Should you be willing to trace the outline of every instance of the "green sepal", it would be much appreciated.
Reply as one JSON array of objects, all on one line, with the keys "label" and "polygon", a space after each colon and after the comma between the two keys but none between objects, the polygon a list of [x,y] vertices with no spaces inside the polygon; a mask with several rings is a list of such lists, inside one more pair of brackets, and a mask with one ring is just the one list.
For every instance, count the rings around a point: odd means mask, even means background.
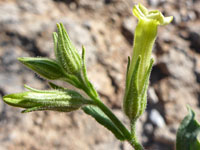
[{"label": "green sepal", "polygon": [[200,150],[200,142],[198,138],[191,146],[190,144],[190,150]]},{"label": "green sepal", "polygon": [[88,104],[92,105],[93,103],[92,101],[88,100],[83,97],[78,93],[76,91],[70,90],[49,90],[47,91],[43,90],[39,90],[31,88],[32,87],[25,86],[26,88],[30,90],[31,91],[28,91],[20,93],[10,94],[3,97],[4,102],[12,106],[25,108],[28,109],[22,112],[27,112],[41,110],[52,110],[57,111],[68,112],[76,110],[83,106]]},{"label": "green sepal", "polygon": [[63,77],[61,80],[66,82],[69,83],[77,88],[81,88],[82,86],[77,76],[69,74],[66,74],[64,79]]},{"label": "green sepal", "polygon": [[30,91],[34,92],[38,92],[39,93],[43,91],[41,90],[39,90],[31,87],[25,84],[24,83],[24,88]]},{"label": "green sepal", "polygon": [[57,50],[58,48],[58,34],[55,32],[53,32],[53,36],[52,34],[53,38],[54,46],[54,53],[56,58],[58,58]]},{"label": "green sepal", "polygon": [[147,103],[147,92],[149,84],[149,80],[150,76],[154,61],[153,57],[150,61],[150,64],[148,69],[144,77],[143,88],[141,95],[141,104],[140,113],[138,114],[143,115],[141,114],[145,111]]},{"label": "green sepal", "polygon": [[128,60],[126,72],[126,89],[128,89],[128,76],[130,65],[130,57],[128,55]]},{"label": "green sepal", "polygon": [[26,57],[21,57],[17,59],[27,67],[31,69],[38,74],[44,78],[51,80],[55,80],[60,79],[65,77],[65,75],[61,67],[55,60],[46,58],[42,58]]},{"label": "green sepal", "polygon": [[87,76],[87,73],[85,61],[85,48],[86,47],[82,46],[82,70],[83,80],[84,78],[83,82],[84,82],[87,87],[88,85],[88,89],[92,91],[90,92],[96,97],[98,97],[98,93],[96,91],[94,87],[89,80]]},{"label": "green sepal", "polygon": [[21,111],[21,113],[26,113],[36,111],[40,111],[45,110],[43,107],[39,106],[36,107],[28,108],[24,110]]},{"label": "green sepal", "polygon": [[82,46],[82,71],[84,79],[84,80],[86,83],[87,85],[89,81],[89,80],[87,76],[87,73],[85,61],[85,48],[86,47]]},{"label": "green sepal", "polygon": [[82,110],[87,114],[94,118],[97,122],[106,128],[113,133],[118,140],[122,141],[126,140],[122,133],[121,132],[113,123],[98,107],[92,106],[84,106],[86,107],[82,107]]},{"label": "green sepal", "polygon": [[49,86],[53,89],[58,90],[68,90],[66,88],[59,86],[51,82],[48,82]]},{"label": "green sepal", "polygon": [[144,78],[142,84],[143,85],[142,94],[146,92],[149,84],[149,80],[152,69],[154,63],[154,59],[152,58],[151,58],[149,66],[144,76]]},{"label": "green sepal", "polygon": [[123,109],[125,113],[129,118],[131,120],[138,118],[138,114],[140,109],[140,105],[138,89],[138,72],[141,60],[141,56],[139,56],[136,63],[129,85],[128,84],[125,91],[125,95],[123,103]]},{"label": "green sepal", "polygon": [[188,115],[185,117],[181,123],[181,124],[178,129],[176,137],[176,150],[200,150],[200,143],[198,139],[198,137],[200,133],[200,125],[195,118],[195,114],[193,110],[189,107],[188,106],[188,111],[189,111]]},{"label": "green sepal", "polygon": [[[146,107],[147,99],[147,91],[149,83],[149,79],[153,64],[154,60],[153,61],[153,57],[150,61],[149,67],[146,72],[144,76],[143,83],[143,87],[142,91],[139,91],[138,84],[138,76],[139,72],[138,71],[140,66],[141,60],[141,56],[139,56],[135,66],[134,71],[130,80],[130,85],[126,85],[126,88],[129,89],[125,91],[128,93],[125,93],[124,103],[123,108],[125,113],[129,118],[132,121],[137,119],[144,111]],[[127,72],[128,74],[128,71]]]},{"label": "green sepal", "polygon": [[57,44],[58,44],[56,53],[56,57],[58,61],[59,61],[61,65],[64,69],[65,70],[70,74],[76,74],[80,72],[81,64],[82,63],[81,60],[80,56],[70,40],[68,35],[62,23],[58,24],[57,25],[58,31],[58,35]]}]

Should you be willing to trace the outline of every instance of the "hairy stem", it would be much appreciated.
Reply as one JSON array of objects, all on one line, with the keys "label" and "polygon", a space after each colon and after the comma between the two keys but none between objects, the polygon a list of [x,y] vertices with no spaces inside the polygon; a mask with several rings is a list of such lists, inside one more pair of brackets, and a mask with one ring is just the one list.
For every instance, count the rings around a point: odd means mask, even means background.
[{"label": "hairy stem", "polygon": [[137,138],[136,133],[136,121],[135,120],[131,122],[131,140],[129,142],[132,146],[133,148],[134,146],[135,150],[144,150],[143,146],[140,144]]},{"label": "hairy stem", "polygon": [[118,128],[124,135],[125,136],[127,140],[130,140],[131,139],[131,135],[129,131],[128,130],[119,119],[115,116],[111,110],[98,99],[95,99],[95,102],[98,107],[107,115]]},{"label": "hairy stem", "polygon": [[124,135],[124,136],[127,140],[128,141],[132,140],[131,139],[131,133],[129,131],[124,125],[115,115],[99,98],[100,97],[97,97],[95,93],[96,93],[98,92],[94,89],[89,89],[87,85],[86,86],[84,81],[80,76],[79,76],[83,85],[85,85],[83,88],[82,89],[90,98],[94,100],[94,102],[96,105],[96,106],[100,108],[109,119],[110,117],[110,119],[117,127]]}]

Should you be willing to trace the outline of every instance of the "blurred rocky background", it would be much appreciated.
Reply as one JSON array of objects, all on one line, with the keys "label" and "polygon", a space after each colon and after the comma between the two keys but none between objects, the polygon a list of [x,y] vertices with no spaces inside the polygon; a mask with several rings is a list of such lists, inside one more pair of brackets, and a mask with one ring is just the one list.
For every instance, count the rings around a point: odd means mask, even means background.
[{"label": "blurred rocky background", "polygon": [[[133,6],[138,1],[130,0],[0,0],[0,99],[6,94],[24,91],[23,84],[27,84],[35,88],[42,89],[48,89],[47,82],[36,75],[17,61],[17,57],[24,56],[31,56],[54,57],[53,50],[52,32],[56,30],[56,22],[63,22],[72,40],[79,51],[83,44],[86,48],[87,64],[89,77],[94,84],[102,99],[116,114],[124,123],[128,125],[127,119],[123,114],[121,110],[125,81],[125,77],[127,57],[131,55],[134,31],[137,21],[133,16],[131,11]],[[164,27],[159,27],[158,37],[153,52],[153,56],[156,61],[152,71],[150,87],[148,91],[148,103],[147,110],[143,115],[138,124],[138,134],[146,149],[149,150],[174,150],[177,129],[182,119],[187,113],[186,105],[190,105],[195,110],[198,120],[200,116],[200,9],[200,0],[144,0],[140,2],[150,9],[160,9],[166,16],[173,15],[174,17],[173,23]],[[115,139],[113,135],[80,110],[72,113],[42,112],[36,112],[25,114],[20,113],[21,109],[11,107],[0,101],[0,150],[111,150],[129,150],[132,148],[126,143],[122,143]]]}]

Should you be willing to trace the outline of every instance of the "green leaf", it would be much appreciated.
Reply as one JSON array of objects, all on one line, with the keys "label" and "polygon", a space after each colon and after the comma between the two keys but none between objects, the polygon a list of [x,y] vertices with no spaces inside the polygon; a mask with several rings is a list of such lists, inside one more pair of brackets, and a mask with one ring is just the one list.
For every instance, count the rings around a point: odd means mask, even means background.
[{"label": "green leaf", "polygon": [[64,71],[63,73],[62,69],[58,63],[54,60],[46,58],[42,58],[26,57],[21,57],[17,59],[27,67],[31,69],[37,73],[38,74],[47,79],[52,80],[56,80],[62,78],[66,77],[65,76]]},{"label": "green leaf", "polygon": [[87,114],[94,118],[95,120],[106,128],[114,134],[116,138],[122,141],[126,140],[125,139],[125,138],[121,132],[112,122],[98,107],[92,106],[84,106],[86,107],[82,107],[82,110]]},{"label": "green leaf", "polygon": [[200,150],[200,143],[198,139],[198,137],[200,133],[200,125],[195,119],[195,114],[191,108],[189,106],[188,108],[189,114],[183,119],[177,133],[176,146],[176,150]]}]

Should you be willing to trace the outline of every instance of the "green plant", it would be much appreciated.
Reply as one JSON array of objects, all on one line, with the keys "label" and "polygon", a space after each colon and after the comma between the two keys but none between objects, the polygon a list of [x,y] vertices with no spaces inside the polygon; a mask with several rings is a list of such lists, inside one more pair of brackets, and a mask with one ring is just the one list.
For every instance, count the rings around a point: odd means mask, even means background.
[{"label": "green plant", "polygon": [[200,150],[200,142],[199,138],[200,134],[200,125],[195,119],[195,114],[191,108],[189,106],[188,108],[189,114],[184,118],[177,132],[176,147],[177,150]]},{"label": "green plant", "polygon": [[[51,110],[65,112],[73,111],[81,108],[84,112],[94,118],[99,123],[112,132],[116,138],[122,141],[127,141],[137,150],[144,150],[143,146],[138,141],[135,131],[135,126],[138,118],[142,115],[145,110],[147,101],[147,91],[149,83],[149,79],[154,60],[151,58],[152,48],[157,35],[157,29],[159,25],[167,25],[172,21],[173,17],[165,17],[158,10],[150,11],[140,4],[133,7],[133,14],[139,19],[138,24],[135,30],[134,39],[134,43],[132,59],[128,58],[127,72],[126,77],[126,85],[123,103],[123,108],[124,112],[130,121],[130,130],[127,129],[122,123],[101,100],[97,92],[89,80],[87,76],[85,60],[85,48],[82,46],[82,56],[80,56],[71,41],[62,23],[58,24],[57,25],[58,32],[53,33],[55,59],[45,58],[37,58],[25,57],[17,59],[26,66],[34,71],[42,77],[48,80],[60,80],[68,83],[85,92],[89,98],[82,96],[79,92],[61,87],[51,82],[48,83],[53,90],[37,90],[25,85],[25,87],[29,91],[14,94],[10,94],[3,97],[4,102],[12,106],[26,108],[22,112],[26,112],[46,110]],[[184,120],[177,136],[177,150],[180,150],[182,141],[181,137],[187,133],[188,128],[193,130],[192,126],[194,124],[198,131],[191,135],[193,139],[191,143],[195,143],[189,148],[196,150],[199,148],[199,142],[196,137],[199,132],[199,125],[195,122],[190,122],[192,124],[189,128],[186,124],[188,119]],[[195,115],[190,111],[193,115],[188,117],[189,119]],[[187,136],[184,140],[188,140]]]}]

